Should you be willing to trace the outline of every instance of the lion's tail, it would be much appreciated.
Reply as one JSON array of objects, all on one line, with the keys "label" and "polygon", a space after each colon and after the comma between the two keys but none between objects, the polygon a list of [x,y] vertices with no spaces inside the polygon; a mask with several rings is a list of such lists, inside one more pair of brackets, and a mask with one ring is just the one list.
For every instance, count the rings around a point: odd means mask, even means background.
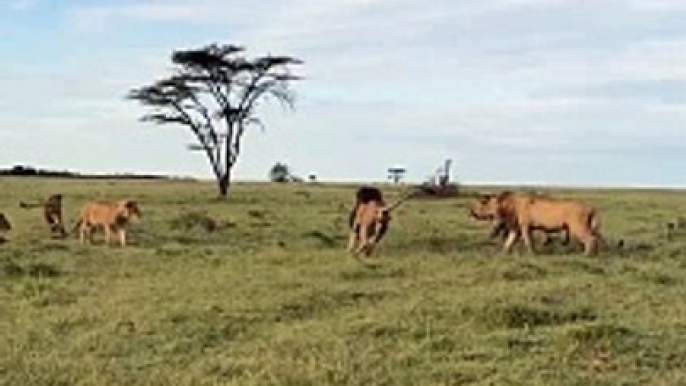
[{"label": "lion's tail", "polygon": [[30,209],[39,207],[43,205],[42,203],[26,203],[22,201],[19,202],[19,207],[23,208],[24,209]]}]

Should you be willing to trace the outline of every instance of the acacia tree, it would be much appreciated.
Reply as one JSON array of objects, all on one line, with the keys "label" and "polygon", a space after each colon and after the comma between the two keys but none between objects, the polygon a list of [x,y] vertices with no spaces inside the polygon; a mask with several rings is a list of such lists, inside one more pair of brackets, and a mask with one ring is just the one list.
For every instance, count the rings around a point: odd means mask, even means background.
[{"label": "acacia tree", "polygon": [[127,97],[150,107],[150,111],[140,119],[158,124],[180,124],[190,129],[199,143],[188,146],[192,150],[204,151],[217,182],[220,196],[227,196],[231,182],[231,173],[240,155],[243,136],[249,128],[256,126],[264,128],[264,124],[256,114],[258,104],[265,99],[274,99],[287,108],[294,108],[294,94],[290,86],[292,82],[301,78],[291,72],[292,66],[302,64],[300,60],[294,57],[269,55],[253,58],[247,56],[243,47],[232,45],[220,45],[214,44],[198,49],[174,51],[171,57],[174,68],[173,74],[150,85],[131,90]]}]

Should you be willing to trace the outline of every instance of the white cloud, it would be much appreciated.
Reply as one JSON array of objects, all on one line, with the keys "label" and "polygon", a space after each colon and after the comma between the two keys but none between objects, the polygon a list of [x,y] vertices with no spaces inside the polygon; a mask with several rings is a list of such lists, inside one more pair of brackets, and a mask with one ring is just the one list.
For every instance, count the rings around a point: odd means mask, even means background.
[{"label": "white cloud", "polygon": [[[261,178],[275,160],[291,161],[296,170],[318,172],[322,178],[373,179],[383,175],[386,165],[406,163],[413,178],[422,178],[444,157],[454,157],[468,180],[540,179],[585,178],[573,172],[588,166],[592,157],[596,181],[611,175],[619,162],[638,168],[636,155],[657,151],[661,154],[686,146],[681,125],[686,108],[672,100],[669,105],[657,98],[630,98],[642,89],[631,84],[686,80],[686,29],[657,8],[678,8],[679,3],[659,0],[647,17],[638,7],[650,7],[649,0],[435,0],[424,2],[413,0],[294,0],[282,1],[158,0],[116,5],[70,6],[67,23],[80,29],[70,35],[78,61],[53,64],[55,69],[41,79],[30,72],[15,74],[14,79],[37,79],[34,88],[22,81],[0,82],[9,92],[0,97],[0,137],[12,135],[6,128],[18,125],[34,127],[43,134],[69,133],[71,144],[107,138],[114,145],[107,149],[96,146],[99,156],[92,168],[136,167],[116,147],[133,138],[140,169],[208,175],[202,156],[182,153],[189,134],[182,128],[155,129],[135,121],[144,109],[122,99],[128,88],[165,75],[168,51],[183,45],[223,41],[244,43],[251,53],[291,54],[306,60],[302,70],[307,79],[295,87],[302,99],[295,115],[267,109],[268,131],[248,138],[238,172],[239,177]],[[17,145],[0,160],[32,153],[32,139],[14,137]],[[65,144],[62,150],[71,165],[87,164],[93,154],[82,154]],[[33,100],[36,89],[50,99],[48,106],[36,108]],[[366,157],[351,157],[347,149],[359,145]],[[510,176],[498,174],[498,163],[510,165]],[[614,93],[602,92],[609,85],[627,86]],[[138,28],[152,33],[140,33],[132,46],[128,34],[138,34]],[[85,35],[97,43],[80,48]],[[40,157],[41,162],[60,155],[47,152]],[[547,169],[535,166],[545,160]]]}]

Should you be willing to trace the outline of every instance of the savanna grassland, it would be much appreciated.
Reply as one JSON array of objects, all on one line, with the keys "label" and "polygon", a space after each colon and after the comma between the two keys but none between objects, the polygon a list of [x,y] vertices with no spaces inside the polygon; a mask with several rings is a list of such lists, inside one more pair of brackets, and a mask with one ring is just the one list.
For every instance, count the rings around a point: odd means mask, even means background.
[{"label": "savanna grassland", "polygon": [[[497,244],[486,237],[486,226],[467,217],[469,199],[411,200],[398,210],[376,258],[363,265],[345,253],[347,215],[355,193],[353,186],[236,184],[227,200],[218,200],[212,183],[173,181],[88,181],[4,178],[0,180],[0,208],[14,224],[7,243],[0,246],[0,385],[682,385],[686,384],[686,222],[670,236],[665,225],[686,216],[686,193],[651,191],[553,191],[558,196],[580,198],[599,207],[608,247],[596,258],[581,257],[577,248],[554,244],[543,248],[538,256],[500,254]],[[80,206],[89,199],[132,198],[140,202],[144,218],[131,227],[129,247],[104,247],[101,234],[96,245],[80,246],[74,234],[67,240],[52,240],[38,210],[19,209],[18,200],[37,200],[52,192],[64,193],[65,217],[72,226]],[[390,201],[401,191],[383,188]]]}]

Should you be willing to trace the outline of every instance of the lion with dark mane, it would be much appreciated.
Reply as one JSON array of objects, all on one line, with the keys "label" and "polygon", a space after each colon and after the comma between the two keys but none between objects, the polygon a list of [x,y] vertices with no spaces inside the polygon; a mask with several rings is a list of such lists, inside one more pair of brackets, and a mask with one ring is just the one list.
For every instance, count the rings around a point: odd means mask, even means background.
[{"label": "lion with dark mane", "polygon": [[349,223],[351,229],[348,246],[348,250],[356,254],[364,253],[367,256],[371,255],[375,247],[387,232],[391,218],[390,213],[412,195],[406,195],[391,205],[386,205],[381,192],[378,188],[364,186],[357,190],[355,204],[350,214]]},{"label": "lion with dark mane", "polygon": [[52,194],[46,201],[35,203],[30,203],[20,202],[19,206],[25,209],[29,209],[33,208],[42,207],[43,209],[44,218],[49,227],[54,237],[62,238],[66,237],[67,233],[64,225],[62,211],[62,194]]},{"label": "lion with dark mane", "polygon": [[497,227],[504,227],[507,231],[507,238],[504,244],[504,251],[509,252],[513,246],[521,237],[530,252],[534,252],[531,236],[532,231],[539,230],[546,232],[553,232],[566,231],[569,237],[578,241],[584,245],[584,254],[589,255],[595,255],[598,251],[598,247],[601,237],[599,231],[599,219],[595,208],[579,201],[558,199],[543,196],[527,195],[520,195],[509,192],[504,192],[498,195],[484,195],[473,204],[470,211],[472,216],[482,220],[487,219],[493,221]]}]

